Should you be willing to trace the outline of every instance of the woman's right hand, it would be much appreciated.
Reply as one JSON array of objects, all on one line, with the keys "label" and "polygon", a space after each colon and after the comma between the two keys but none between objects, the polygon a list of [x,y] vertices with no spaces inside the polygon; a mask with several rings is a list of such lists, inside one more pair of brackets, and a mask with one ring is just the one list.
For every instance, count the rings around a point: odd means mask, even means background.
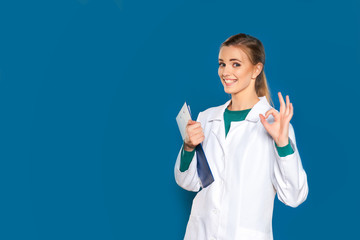
[{"label": "woman's right hand", "polygon": [[201,143],[204,139],[204,135],[202,127],[200,122],[192,121],[194,120],[189,120],[187,125],[186,128],[186,136],[184,142],[184,150],[187,151],[193,151],[197,145]]}]

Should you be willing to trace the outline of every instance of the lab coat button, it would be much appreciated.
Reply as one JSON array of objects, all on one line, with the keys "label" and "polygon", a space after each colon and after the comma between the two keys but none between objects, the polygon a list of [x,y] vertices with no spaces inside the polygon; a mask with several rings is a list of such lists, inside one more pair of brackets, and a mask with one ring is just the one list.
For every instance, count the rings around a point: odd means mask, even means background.
[{"label": "lab coat button", "polygon": [[218,212],[216,208],[214,208],[213,211],[214,214],[218,214],[216,213]]},{"label": "lab coat button", "polygon": [[224,183],[224,180],[223,179],[219,179],[219,184],[221,187]]}]

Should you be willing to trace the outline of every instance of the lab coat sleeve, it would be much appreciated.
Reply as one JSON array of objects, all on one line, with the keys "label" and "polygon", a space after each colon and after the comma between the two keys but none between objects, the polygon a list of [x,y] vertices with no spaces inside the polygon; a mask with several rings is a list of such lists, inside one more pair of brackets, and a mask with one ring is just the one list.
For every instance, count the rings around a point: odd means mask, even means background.
[{"label": "lab coat sleeve", "polygon": [[308,190],[307,175],[303,168],[300,156],[297,148],[294,130],[292,125],[290,122],[289,127],[289,135],[291,147],[295,151],[291,154],[283,157],[280,157],[276,148],[275,142],[273,139],[272,142],[275,157],[274,161],[273,172],[271,178],[273,185],[277,192],[278,199],[286,205],[296,208],[298,206],[306,200],[308,194]]},{"label": "lab coat sleeve", "polygon": [[[184,141],[177,156],[174,171],[176,183],[181,187],[186,190],[196,192],[200,190],[201,184],[197,171],[197,155],[196,150],[189,167],[186,171],[182,172],[180,170],[181,153],[184,143]],[[200,121],[200,119],[201,111],[198,115],[198,116],[196,121]]]}]

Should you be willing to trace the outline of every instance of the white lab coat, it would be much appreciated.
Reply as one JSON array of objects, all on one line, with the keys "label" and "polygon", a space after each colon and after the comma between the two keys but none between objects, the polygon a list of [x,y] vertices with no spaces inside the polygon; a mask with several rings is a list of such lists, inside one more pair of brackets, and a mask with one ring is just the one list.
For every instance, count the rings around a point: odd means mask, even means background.
[{"label": "white lab coat", "polygon": [[[179,170],[180,164],[181,148],[178,154],[174,170],[176,183],[184,189],[191,191],[198,192],[193,200],[191,212],[186,229],[184,240],[207,240],[211,239],[224,240],[238,239],[243,240],[273,240],[272,223],[273,205],[276,192],[280,201],[289,206],[296,207],[307,199],[308,192],[307,176],[303,168],[300,156],[297,148],[293,126],[289,123],[289,131],[290,143],[295,153],[283,157],[279,157],[274,141],[263,126],[259,117],[259,113],[264,115],[271,107],[264,95],[252,108],[244,121],[231,122],[231,126],[226,138],[223,115],[231,100],[220,106],[210,108],[198,114],[197,121],[201,123],[204,133],[203,149],[205,153],[215,181],[206,188],[200,190],[201,185],[196,166],[197,162],[196,152],[188,169],[184,173]],[[266,120],[271,123],[275,120],[271,114]]]}]

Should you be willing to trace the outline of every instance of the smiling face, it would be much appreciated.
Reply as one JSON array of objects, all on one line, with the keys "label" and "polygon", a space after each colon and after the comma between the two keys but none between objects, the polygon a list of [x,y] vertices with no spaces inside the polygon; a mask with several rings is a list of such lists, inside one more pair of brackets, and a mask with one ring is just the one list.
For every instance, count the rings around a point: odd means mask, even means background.
[{"label": "smiling face", "polygon": [[219,52],[219,63],[218,74],[224,87],[224,91],[230,94],[234,94],[251,89],[255,89],[255,82],[256,78],[262,70],[262,64],[253,65],[247,55],[243,50],[238,47],[232,46],[222,46]]}]

